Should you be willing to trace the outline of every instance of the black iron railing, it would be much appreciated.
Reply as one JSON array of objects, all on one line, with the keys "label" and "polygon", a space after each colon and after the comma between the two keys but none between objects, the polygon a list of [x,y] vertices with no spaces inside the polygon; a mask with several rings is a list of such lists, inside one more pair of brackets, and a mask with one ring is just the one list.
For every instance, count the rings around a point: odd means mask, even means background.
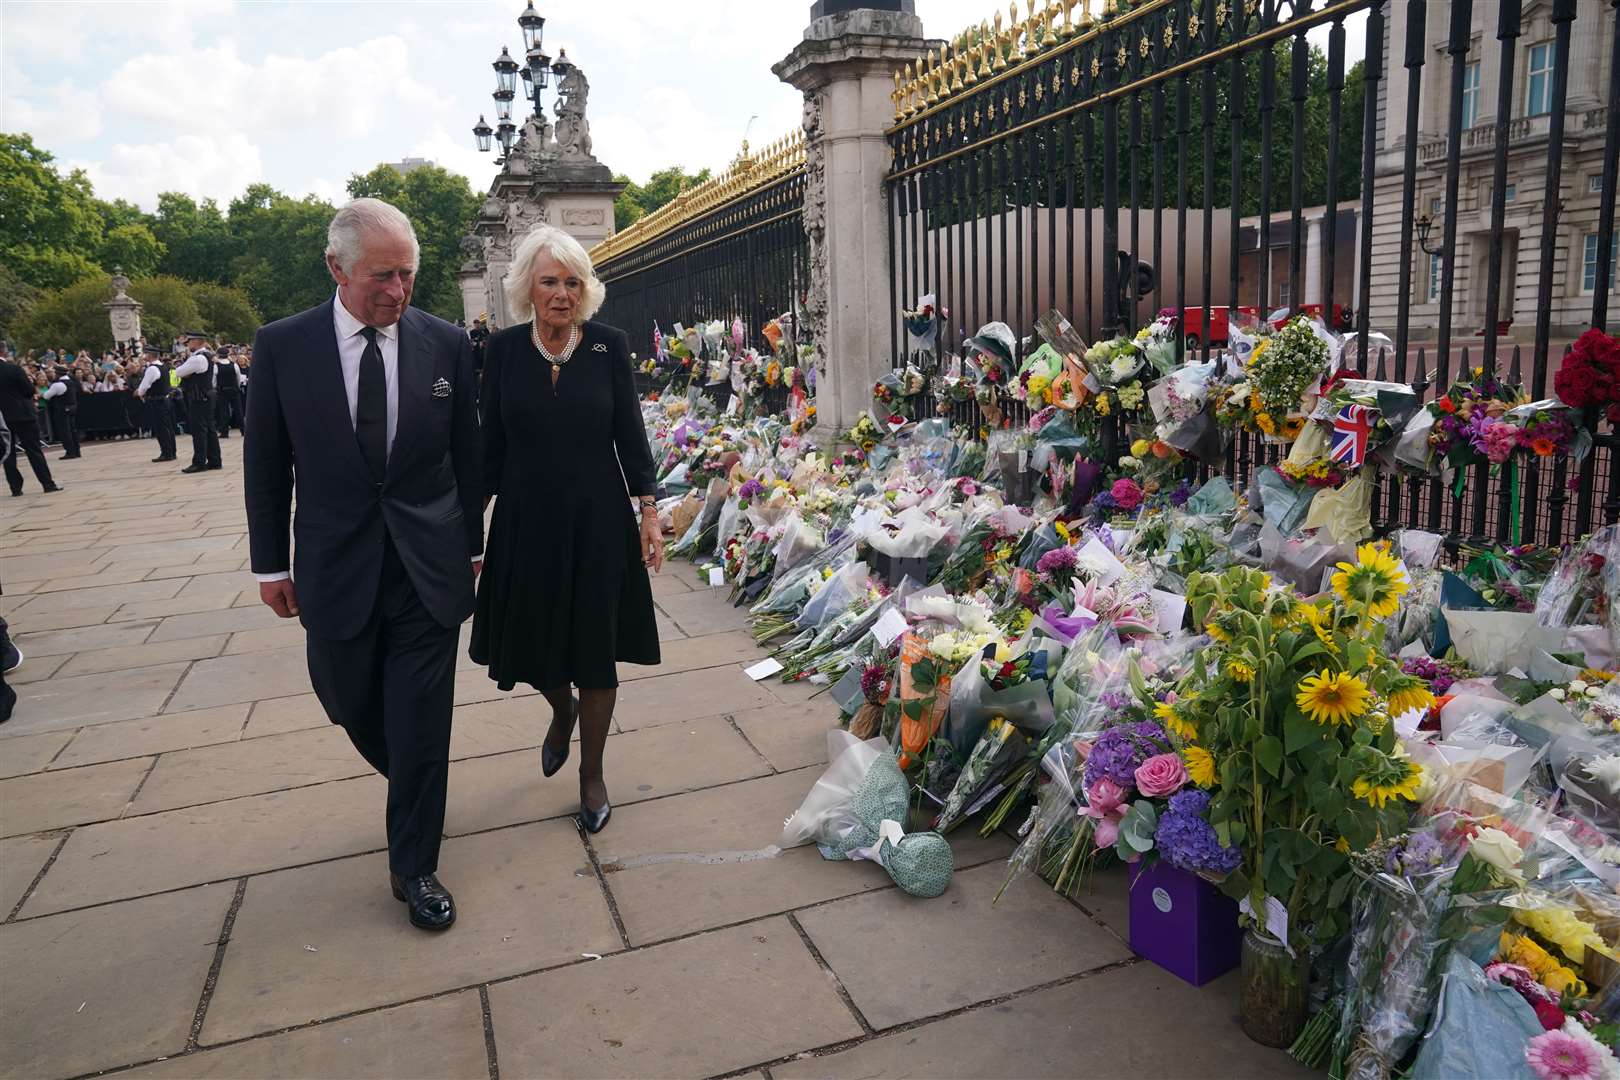
[{"label": "black iron railing", "polygon": [[645,358],[655,322],[667,334],[676,320],[690,325],[699,320],[743,320],[749,344],[763,348],[759,334],[768,321],[793,309],[795,299],[803,295],[808,268],[808,243],[803,227],[805,175],[802,140],[793,136],[769,147],[756,161],[744,154],[725,174],[689,191],[591,251],[597,274],[607,287],[607,298],[598,318],[629,333],[635,351]]},{"label": "black iron railing", "polygon": [[[1547,397],[1558,352],[1585,325],[1607,327],[1616,199],[1605,195],[1576,222],[1572,163],[1601,175],[1601,193],[1614,193],[1620,136],[1620,0],[1556,0],[1525,15],[1523,1],[1327,0],[1149,0],[1090,19],[1091,0],[1064,0],[969,30],[928,62],[897,77],[889,188],[894,360],[906,360],[899,308],[930,292],[949,314],[947,350],[986,321],[1003,320],[1022,336],[1049,307],[1067,313],[1088,340],[1132,331],[1166,308],[1175,314],[1180,342],[1210,351],[1220,319],[1307,306],[1351,329],[1364,374],[1409,383],[1432,395],[1475,366],[1525,384],[1534,398]],[[1589,417],[1597,442],[1571,486],[1565,462],[1528,465],[1514,481],[1481,468],[1458,498],[1437,479],[1382,478],[1375,502],[1375,524],[1428,526],[1462,538],[1558,542],[1620,517],[1619,441]],[[1594,34],[1607,69],[1593,79],[1602,103],[1568,126],[1572,34]],[[1241,433],[1229,452],[1224,471],[1240,483],[1279,458],[1280,447]],[[1459,245],[1461,176],[1465,158],[1474,172],[1484,156],[1491,169],[1466,252]],[[1579,291],[1582,230],[1595,226],[1598,257],[1588,315]],[[1501,334],[1515,320],[1508,296],[1535,295],[1533,330],[1516,344]],[[1550,81],[1530,93],[1520,52],[1550,45]],[[1418,198],[1444,185],[1440,245],[1428,248],[1429,214]],[[1488,51],[1496,83],[1465,92],[1469,66]],[[1365,35],[1365,58],[1347,69],[1346,33],[1353,24]],[[1426,64],[1446,93],[1424,98]],[[1432,300],[1428,254],[1440,252]],[[1354,213],[1354,232],[1337,227],[1346,210]],[[1394,348],[1368,348],[1381,331]],[[1457,313],[1470,319],[1459,342]]]}]

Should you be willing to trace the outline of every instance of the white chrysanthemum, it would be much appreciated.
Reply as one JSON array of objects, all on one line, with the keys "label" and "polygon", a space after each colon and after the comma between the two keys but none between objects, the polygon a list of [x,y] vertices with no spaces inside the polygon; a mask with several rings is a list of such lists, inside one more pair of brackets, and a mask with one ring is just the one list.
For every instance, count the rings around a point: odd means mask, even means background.
[{"label": "white chrysanthemum", "polygon": [[1589,774],[1607,786],[1612,794],[1620,794],[1620,754],[1610,754],[1587,761],[1586,769]]}]

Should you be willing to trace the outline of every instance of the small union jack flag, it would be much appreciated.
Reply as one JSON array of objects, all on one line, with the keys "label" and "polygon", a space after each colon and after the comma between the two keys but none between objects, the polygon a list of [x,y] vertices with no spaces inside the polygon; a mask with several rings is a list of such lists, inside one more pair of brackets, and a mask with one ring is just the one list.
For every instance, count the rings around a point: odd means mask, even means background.
[{"label": "small union jack flag", "polygon": [[659,362],[663,362],[666,358],[666,353],[664,345],[664,340],[659,327],[655,319],[653,330],[653,353]]},{"label": "small union jack flag", "polygon": [[1352,467],[1359,467],[1364,463],[1368,451],[1370,438],[1375,426],[1375,417],[1377,410],[1360,404],[1350,404],[1345,406],[1333,417],[1329,460],[1344,463]]}]

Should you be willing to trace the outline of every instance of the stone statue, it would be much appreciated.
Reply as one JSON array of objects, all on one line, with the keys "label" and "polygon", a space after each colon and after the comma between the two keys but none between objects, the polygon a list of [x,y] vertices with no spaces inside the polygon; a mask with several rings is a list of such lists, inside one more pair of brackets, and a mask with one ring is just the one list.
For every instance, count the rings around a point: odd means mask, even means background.
[{"label": "stone statue", "polygon": [[113,300],[128,300],[127,290],[131,283],[130,279],[123,273],[121,266],[116,266],[110,283],[115,291]]},{"label": "stone statue", "polygon": [[563,158],[592,158],[592,144],[586,113],[589,84],[581,69],[576,65],[571,67],[558,86],[558,99],[555,105],[557,146]]}]

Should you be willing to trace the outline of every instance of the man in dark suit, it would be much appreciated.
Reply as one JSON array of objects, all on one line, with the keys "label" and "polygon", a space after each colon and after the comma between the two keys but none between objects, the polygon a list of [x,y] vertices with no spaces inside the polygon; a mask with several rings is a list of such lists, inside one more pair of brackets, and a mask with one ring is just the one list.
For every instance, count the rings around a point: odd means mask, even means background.
[{"label": "man in dark suit", "polygon": [[[329,228],[326,261],[338,288],[335,300],[265,326],[256,335],[244,463],[251,560],[263,601],[284,618],[299,616],[306,631],[310,680],[331,721],[344,727],[359,753],[388,780],[387,825],[392,889],[417,927],[446,930],[455,919],[454,901],[435,876],[444,816],[458,626],[474,611],[474,585],[483,554],[481,460],[470,344],[464,331],[408,305],[420,253],[410,222],[397,209],[376,199],[358,199],[338,211]],[[297,553],[289,568],[288,523],[295,490],[298,511],[291,525]]]},{"label": "man in dark suit", "polygon": [[3,470],[12,496],[22,496],[24,479],[17,465],[17,454],[25,455],[44,492],[49,493],[62,490],[54,481],[41,445],[36,399],[36,387],[26,372],[10,358],[0,358],[0,412],[11,431],[10,445],[4,456]]}]

